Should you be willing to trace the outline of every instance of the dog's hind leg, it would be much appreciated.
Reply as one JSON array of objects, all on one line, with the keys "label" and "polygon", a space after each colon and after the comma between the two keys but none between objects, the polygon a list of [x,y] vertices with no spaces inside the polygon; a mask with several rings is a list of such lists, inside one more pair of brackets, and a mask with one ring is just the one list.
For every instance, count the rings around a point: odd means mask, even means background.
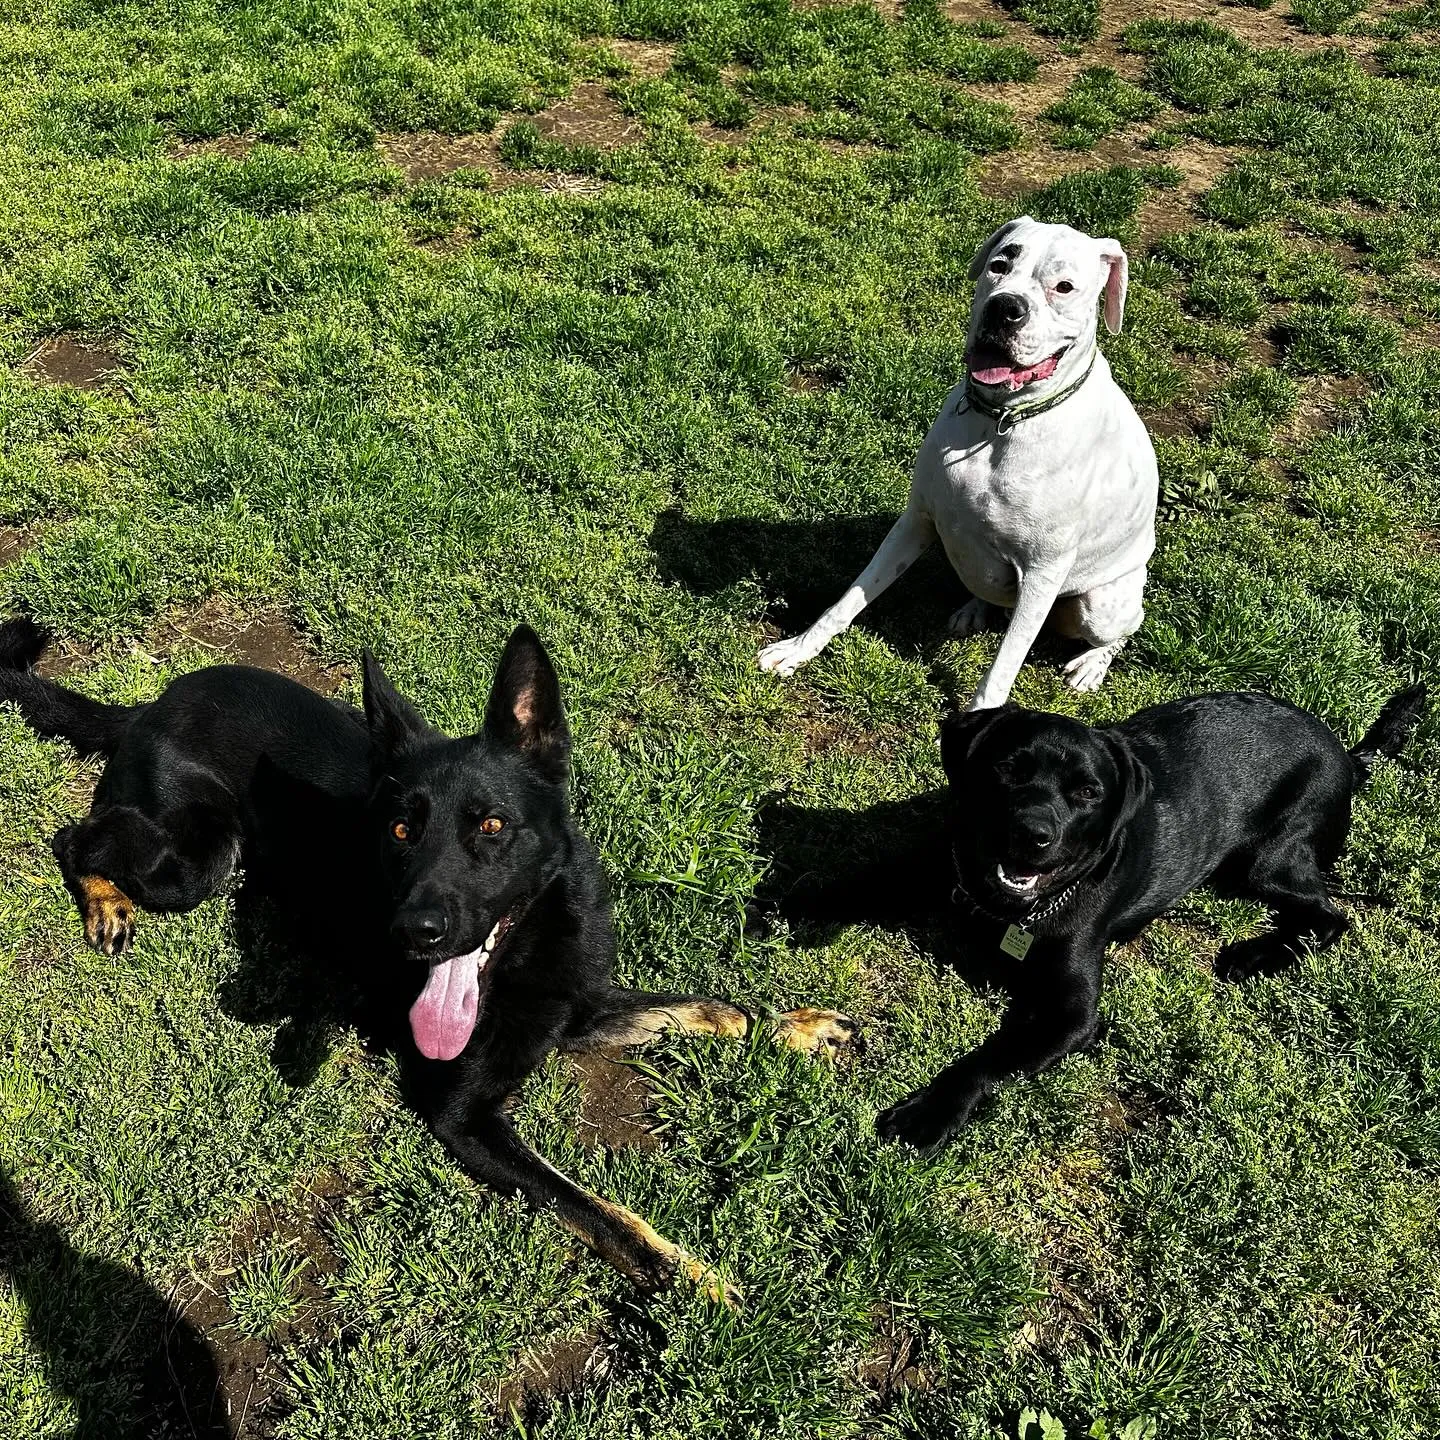
[{"label": "dog's hind leg", "polygon": [[159,822],[132,806],[109,806],[58,832],[51,843],[64,879],[79,908],[88,944],[109,956],[125,953],[133,944],[136,905],[159,912],[183,912],[194,908],[216,892],[232,870],[239,853],[239,836],[227,811],[199,801],[170,810]]},{"label": "dog's hind leg", "polygon": [[1135,571],[1080,595],[1063,597],[1053,607],[1049,622],[1052,629],[1069,638],[1083,640],[1089,647],[1065,663],[1063,669],[1068,686],[1082,692],[1097,690],[1102,683],[1115,656],[1144,619],[1143,595],[1147,572],[1143,566]]},{"label": "dog's hind leg", "polygon": [[431,1122],[437,1136],[472,1177],[502,1193],[523,1195],[537,1210],[553,1212],[558,1221],[627,1278],[647,1289],[659,1288],[682,1276],[694,1283],[709,1299],[731,1306],[739,1304],[740,1291],[710,1268],[658,1233],[635,1212],[583,1189],[525,1145],[504,1116],[478,1107],[467,1114],[443,1114]]},{"label": "dog's hind leg", "polygon": [[1224,945],[1217,957],[1214,968],[1218,978],[1237,982],[1259,973],[1273,973],[1290,965],[1305,947],[1319,951],[1335,943],[1350,926],[1347,917],[1330,899],[1311,834],[1289,836],[1265,845],[1252,862],[1242,893],[1267,905],[1273,913],[1274,925],[1268,933]]},{"label": "dog's hind leg", "polygon": [[[728,1002],[707,997],[612,989],[600,998],[585,1017],[584,1025],[563,1040],[563,1048],[574,1051],[646,1043],[665,1033],[711,1034],[743,1039],[755,1022],[745,1010]],[[858,1028],[853,1020],[835,1011],[804,1008],[765,1017],[763,1023],[777,1043],[807,1054],[832,1056],[852,1042]]]}]

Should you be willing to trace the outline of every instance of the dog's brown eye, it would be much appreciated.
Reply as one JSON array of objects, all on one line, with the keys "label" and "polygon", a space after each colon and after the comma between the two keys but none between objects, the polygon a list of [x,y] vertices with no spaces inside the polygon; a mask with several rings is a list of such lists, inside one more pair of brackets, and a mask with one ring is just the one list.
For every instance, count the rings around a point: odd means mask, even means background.
[{"label": "dog's brown eye", "polygon": [[998,257],[989,262],[989,269],[991,273],[1000,274],[1007,273],[1010,267],[1008,261],[1002,258]]},{"label": "dog's brown eye", "polygon": [[501,832],[505,825],[504,820],[497,816],[489,816],[482,820],[479,827],[482,833],[488,836],[492,836]]},{"label": "dog's brown eye", "polygon": [[1073,282],[1066,280],[1062,280],[1056,284],[1055,288],[1058,294],[1070,294],[1075,288]]},{"label": "dog's brown eye", "polygon": [[1099,798],[1099,790],[1095,787],[1086,786],[1075,790],[1072,795],[1073,800],[1083,802],[1091,802]]},{"label": "dog's brown eye", "polygon": [[403,821],[396,820],[392,825],[391,833],[394,840],[403,843],[409,840],[410,834],[409,826]]}]

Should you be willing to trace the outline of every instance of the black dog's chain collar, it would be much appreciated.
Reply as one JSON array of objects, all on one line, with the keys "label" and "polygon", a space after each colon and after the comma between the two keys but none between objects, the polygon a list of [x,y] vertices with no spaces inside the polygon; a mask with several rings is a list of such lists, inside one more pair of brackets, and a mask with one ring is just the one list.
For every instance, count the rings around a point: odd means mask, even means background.
[{"label": "black dog's chain collar", "polygon": [[996,434],[1007,435],[1017,422],[1043,413],[1054,408],[1072,396],[1085,384],[1093,370],[1099,351],[1097,346],[1092,350],[1089,362],[1083,373],[1078,379],[1054,394],[1038,401],[1007,406],[994,406],[982,396],[972,379],[967,375],[965,386],[965,396],[957,405],[954,413],[959,414],[966,408],[973,409],[997,421]]},{"label": "black dog's chain collar", "polygon": [[[952,904],[966,903],[973,910],[1000,924],[1005,924],[1007,928],[999,946],[1002,951],[1016,959],[1024,960],[1034,940],[1033,925],[1055,913],[1068,902],[1080,882],[1079,878],[1073,881],[1052,900],[1041,908],[1032,910],[1017,920],[996,913],[975,899],[957,878],[951,896]],[[956,858],[952,847],[952,861]]]}]

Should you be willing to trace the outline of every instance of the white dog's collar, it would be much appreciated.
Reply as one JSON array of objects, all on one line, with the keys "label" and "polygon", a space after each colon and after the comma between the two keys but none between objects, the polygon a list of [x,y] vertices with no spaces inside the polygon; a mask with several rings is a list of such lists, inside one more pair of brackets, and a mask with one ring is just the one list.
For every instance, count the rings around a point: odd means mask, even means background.
[{"label": "white dog's collar", "polygon": [[962,413],[966,409],[974,409],[997,421],[997,435],[1007,434],[1016,422],[1045,412],[1056,407],[1072,396],[1085,384],[1093,370],[1100,349],[1095,345],[1084,371],[1077,379],[1053,394],[1029,403],[1021,402],[1011,405],[994,405],[979,394],[979,389],[967,374],[964,398],[958,403],[954,413]]}]

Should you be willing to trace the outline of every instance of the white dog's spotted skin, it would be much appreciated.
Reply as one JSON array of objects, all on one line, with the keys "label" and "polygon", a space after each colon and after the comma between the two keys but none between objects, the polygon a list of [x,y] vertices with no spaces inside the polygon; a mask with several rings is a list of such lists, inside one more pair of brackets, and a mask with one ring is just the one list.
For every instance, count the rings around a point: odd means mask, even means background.
[{"label": "white dog's spotted skin", "polygon": [[[1068,683],[1080,691],[1099,688],[1114,655],[1141,624],[1147,562],[1153,550],[1158,477],[1153,448],[1142,423],[1095,348],[1098,299],[1104,293],[1106,326],[1120,329],[1127,281],[1127,258],[1117,242],[1023,217],[1001,228],[981,247],[970,274],[978,283],[972,309],[967,363],[974,392],[988,409],[1019,408],[1005,421],[973,405],[964,384],[951,391],[916,457],[908,505],[855,585],[805,632],[760,651],[760,666],[790,675],[851,624],[938,536],[955,571],[975,598],[951,618],[951,632],[964,636],[984,627],[986,602],[1012,611],[1004,639],[969,708],[1003,705],[1030,649],[1045,624],[1090,646],[1066,666]],[[1010,308],[1018,323],[996,343],[993,333],[997,306]],[[1078,388],[1043,413],[1020,414],[1078,384]]]}]

